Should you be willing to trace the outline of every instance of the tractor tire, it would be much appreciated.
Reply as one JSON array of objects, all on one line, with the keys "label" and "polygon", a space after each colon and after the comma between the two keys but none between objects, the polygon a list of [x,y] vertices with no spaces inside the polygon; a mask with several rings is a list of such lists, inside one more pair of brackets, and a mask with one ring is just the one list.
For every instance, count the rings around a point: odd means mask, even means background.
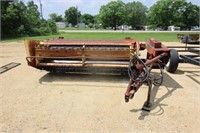
[{"label": "tractor tire", "polygon": [[177,51],[178,50],[173,49],[170,49],[170,57],[168,63],[166,65],[166,70],[171,73],[173,73],[177,70],[179,62],[179,55]]}]

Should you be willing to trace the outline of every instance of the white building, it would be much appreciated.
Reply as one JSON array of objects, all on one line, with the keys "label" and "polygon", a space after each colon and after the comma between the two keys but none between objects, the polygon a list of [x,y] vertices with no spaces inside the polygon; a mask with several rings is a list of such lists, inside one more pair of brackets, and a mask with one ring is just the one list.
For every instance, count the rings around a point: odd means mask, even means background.
[{"label": "white building", "polygon": [[64,22],[56,22],[56,26],[59,28],[65,28],[66,27],[66,23]]},{"label": "white building", "polygon": [[86,28],[86,27],[85,23],[78,23],[78,27],[81,28]]},{"label": "white building", "polygon": [[129,30],[129,26],[127,25],[120,25],[122,26],[118,26],[117,29],[118,30]]},{"label": "white building", "polygon": [[121,28],[123,30],[129,30],[129,26],[127,25],[122,25]]},{"label": "white building", "polygon": [[180,31],[180,27],[172,26],[168,26],[168,31]]}]

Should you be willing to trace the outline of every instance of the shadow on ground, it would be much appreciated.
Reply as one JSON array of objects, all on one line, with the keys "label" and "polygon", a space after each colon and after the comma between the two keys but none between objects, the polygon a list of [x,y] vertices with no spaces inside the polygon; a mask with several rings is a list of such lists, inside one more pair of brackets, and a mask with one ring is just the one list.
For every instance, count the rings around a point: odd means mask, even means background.
[{"label": "shadow on ground", "polygon": [[[150,112],[142,110],[143,109],[133,109],[129,111],[132,112],[136,112],[140,111],[141,112],[139,118],[137,119],[141,120],[144,120],[145,117],[149,115],[154,116],[162,115],[164,112],[164,108],[162,107],[167,106],[168,106],[167,104],[163,104],[162,101],[167,98],[171,96],[175,90],[176,91],[178,89],[182,89],[183,87],[171,77],[166,73],[164,73],[164,80],[162,85],[160,86],[164,86],[167,90],[167,92],[160,97],[158,98],[156,98],[157,92],[158,94],[159,86],[153,86],[151,93],[151,100],[150,100],[152,104],[151,110]],[[156,110],[158,111],[154,112],[152,111],[156,109]]]},{"label": "shadow on ground", "polygon": [[100,82],[113,83],[126,82],[126,84],[129,80],[129,79],[128,75],[109,75],[105,74],[107,75],[99,74],[84,74],[68,73],[47,73],[47,74],[40,78],[39,81],[41,84],[46,83],[50,83],[57,82],[61,83],[62,81],[62,83],[67,82]]},{"label": "shadow on ground", "polygon": [[[53,82],[56,82],[60,84],[64,84],[65,86],[64,82],[72,82],[70,83],[77,82],[86,82],[91,83],[89,82],[110,83],[128,83],[129,79],[128,75],[109,75],[89,74],[83,74],[65,73],[47,73],[47,74],[40,78],[39,82],[42,84],[47,83],[53,84]],[[164,80],[162,86],[168,91],[160,97],[158,99],[156,96],[158,92],[159,88],[158,86],[153,86],[151,93],[151,104],[152,102],[151,112],[144,111],[141,109],[133,109],[129,111],[132,112],[141,112],[139,118],[137,119],[141,120],[144,120],[146,116],[151,115],[151,116],[155,116],[162,115],[164,112],[164,106],[168,106],[167,104],[163,104],[162,101],[167,98],[171,96],[175,90],[176,91],[178,89],[182,89],[183,87],[174,79],[166,73],[164,73]],[[185,73],[185,72],[181,71],[177,71],[176,74],[180,74],[181,75]],[[146,99],[145,97],[144,101],[144,103]],[[190,78],[192,77],[191,75]],[[74,84],[77,85],[79,84]],[[156,108],[156,112],[155,110]]]}]

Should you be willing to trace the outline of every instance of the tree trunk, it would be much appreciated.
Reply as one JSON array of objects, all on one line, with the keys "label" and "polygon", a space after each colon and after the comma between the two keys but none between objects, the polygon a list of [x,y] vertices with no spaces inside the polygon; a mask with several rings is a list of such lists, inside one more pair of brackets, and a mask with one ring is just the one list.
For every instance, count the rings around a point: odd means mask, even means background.
[{"label": "tree trunk", "polygon": [[117,30],[117,26],[115,24],[114,29],[115,30]]}]

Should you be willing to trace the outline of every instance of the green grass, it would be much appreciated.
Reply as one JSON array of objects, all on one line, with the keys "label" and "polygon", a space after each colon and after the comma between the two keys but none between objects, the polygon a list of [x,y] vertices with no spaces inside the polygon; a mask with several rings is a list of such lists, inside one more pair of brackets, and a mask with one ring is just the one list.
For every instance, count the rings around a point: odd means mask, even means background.
[{"label": "green grass", "polygon": [[[115,32],[117,33],[112,32],[112,33],[107,32],[103,33],[90,33],[92,32],[86,33],[80,33],[72,32],[66,33],[62,32],[60,33],[55,35],[43,36],[24,37],[19,37],[3,39],[2,41],[4,42],[7,41],[21,41],[25,39],[30,39],[41,40],[50,39],[54,38],[63,37],[66,39],[123,39],[126,37],[130,37],[137,40],[141,41],[145,41],[150,38],[155,38],[159,40],[164,42],[179,41],[177,38],[177,34],[181,32],[159,32],[161,33],[153,32],[147,32],[131,33]],[[186,32],[185,34],[190,34],[194,33],[199,34],[198,32],[189,32],[191,33]],[[182,31],[181,34],[184,34]]]},{"label": "green grass", "polygon": [[90,28],[80,28],[70,27],[66,27],[64,28],[58,28],[58,30],[93,30]]},{"label": "green grass", "polygon": [[67,27],[63,28],[58,28],[58,30],[111,30],[111,28],[103,29],[99,29],[91,28],[87,27],[89,28],[84,28],[70,27]]}]

